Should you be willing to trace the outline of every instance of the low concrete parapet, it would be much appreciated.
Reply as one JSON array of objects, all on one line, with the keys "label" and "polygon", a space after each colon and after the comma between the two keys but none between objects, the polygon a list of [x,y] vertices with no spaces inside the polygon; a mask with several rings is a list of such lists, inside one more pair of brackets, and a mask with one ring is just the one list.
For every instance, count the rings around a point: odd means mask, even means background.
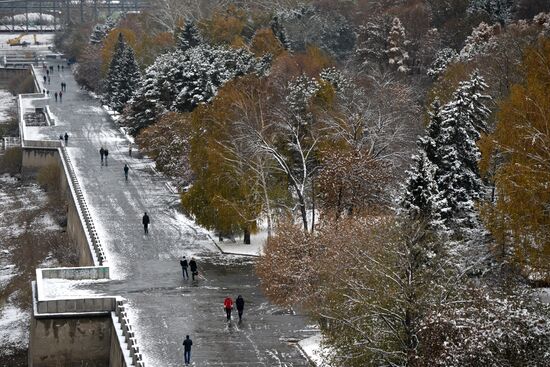
[{"label": "low concrete parapet", "polygon": [[43,279],[54,279],[56,278],[70,280],[90,280],[109,279],[109,267],[103,266],[91,266],[89,267],[69,267],[49,268],[45,268],[37,269],[37,273],[39,270]]}]

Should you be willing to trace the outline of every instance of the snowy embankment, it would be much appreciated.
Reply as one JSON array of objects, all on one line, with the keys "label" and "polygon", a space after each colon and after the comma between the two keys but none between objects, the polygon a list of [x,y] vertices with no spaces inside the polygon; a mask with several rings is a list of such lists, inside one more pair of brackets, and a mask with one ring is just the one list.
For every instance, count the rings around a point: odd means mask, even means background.
[{"label": "snowy embankment", "polygon": [[330,367],[330,364],[326,363],[326,357],[330,354],[330,350],[323,348],[322,343],[322,336],[320,332],[308,338],[303,340],[297,343],[300,349],[313,364],[317,367]]},{"label": "snowy embankment", "polygon": [[42,264],[49,266],[58,264],[52,255],[42,249],[31,249],[27,246],[34,245],[33,241],[37,238],[47,238],[46,234],[59,233],[62,229],[46,209],[48,201],[45,193],[36,185],[23,185],[15,178],[3,173],[0,177],[0,289],[3,296],[0,300],[0,359],[0,365],[9,365],[13,360],[9,358],[26,350],[28,341],[28,334],[31,308],[26,306],[26,301],[30,288],[27,279],[33,271],[28,266],[28,251],[33,251],[33,256]]}]

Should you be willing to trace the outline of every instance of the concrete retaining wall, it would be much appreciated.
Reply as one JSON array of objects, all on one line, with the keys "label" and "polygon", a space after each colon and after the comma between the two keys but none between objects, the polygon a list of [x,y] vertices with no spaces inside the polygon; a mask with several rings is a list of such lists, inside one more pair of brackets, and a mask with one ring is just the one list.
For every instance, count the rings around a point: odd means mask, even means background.
[{"label": "concrete retaining wall", "polygon": [[111,317],[103,315],[104,316],[90,316],[84,317],[80,316],[55,318],[31,318],[31,325],[29,345],[29,365],[33,367],[85,366],[92,367],[106,367],[110,365],[111,343],[113,327]]}]

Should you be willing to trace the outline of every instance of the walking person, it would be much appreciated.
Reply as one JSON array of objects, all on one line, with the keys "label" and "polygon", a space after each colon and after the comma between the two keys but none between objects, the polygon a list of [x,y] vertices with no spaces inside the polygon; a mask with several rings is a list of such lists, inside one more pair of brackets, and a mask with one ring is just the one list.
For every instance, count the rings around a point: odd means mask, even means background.
[{"label": "walking person", "polygon": [[188,271],[187,270],[188,266],[188,262],[185,256],[184,255],[180,261],[180,264],[182,268],[183,279],[189,279]]},{"label": "walking person", "polygon": [[240,295],[239,294],[235,302],[238,313],[239,321],[240,322],[242,321],[242,317],[244,310],[244,302],[245,304],[243,297]]},{"label": "walking person", "polygon": [[57,67],[58,73],[60,70],[60,66],[58,63]]},{"label": "walking person", "polygon": [[191,258],[190,263],[189,261],[189,265],[192,275],[192,280],[195,280],[195,276],[199,275],[198,274],[197,264],[194,258]]},{"label": "walking person", "polygon": [[146,212],[145,212],[143,216],[142,221],[144,228],[144,233],[147,234],[148,234],[148,227],[150,223],[150,219]]},{"label": "walking person", "polygon": [[127,164],[125,164],[124,169],[125,180],[128,181],[128,174],[129,168]]},{"label": "walking person", "polygon": [[228,295],[224,301],[224,307],[226,314],[228,323],[231,319],[231,312],[233,308],[233,300]]},{"label": "walking person", "polygon": [[50,80],[51,81],[49,76],[48,75],[47,80],[48,86],[50,84]]},{"label": "walking person", "polygon": [[50,72],[49,69],[46,69],[46,74],[48,77]]},{"label": "walking person", "polygon": [[47,77],[45,74],[43,77],[44,85],[47,81]]},{"label": "walking person", "polygon": [[55,97],[55,102],[57,102],[58,98],[58,94],[56,91],[54,95]]},{"label": "walking person", "polygon": [[67,145],[68,141],[68,139],[69,137],[67,132],[66,131],[64,135],[65,145]]},{"label": "walking person", "polygon": [[186,337],[183,342],[184,350],[184,361],[185,365],[189,365],[190,364],[191,352],[192,341],[189,336],[190,335],[186,335]]},{"label": "walking person", "polygon": [[61,89],[63,92],[64,90],[64,82],[62,82],[60,83]]},{"label": "walking person", "polygon": [[108,160],[107,160],[109,152],[108,149],[104,149],[104,153],[105,163],[106,167],[108,164]]},{"label": "walking person", "polygon": [[101,159],[101,163],[103,166],[105,151],[103,147],[101,147],[99,151]]},{"label": "walking person", "polygon": [[62,101],[62,96],[63,94],[61,90],[59,93],[60,104]]},{"label": "walking person", "polygon": [[49,94],[50,94],[49,90],[46,90],[46,93],[49,99]]},{"label": "walking person", "polygon": [[130,143],[129,146],[129,156],[132,157],[132,143]]}]

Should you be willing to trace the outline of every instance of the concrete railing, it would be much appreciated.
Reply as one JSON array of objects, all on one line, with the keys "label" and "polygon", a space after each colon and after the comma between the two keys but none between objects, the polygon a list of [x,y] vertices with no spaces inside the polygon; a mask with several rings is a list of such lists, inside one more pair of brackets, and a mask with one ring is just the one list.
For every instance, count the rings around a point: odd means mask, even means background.
[{"label": "concrete railing", "polygon": [[123,337],[129,351],[131,360],[133,365],[137,367],[145,367],[140,351],[135,334],[129,320],[128,315],[126,309],[126,302],[123,300],[118,300],[116,303],[116,307],[115,314],[117,318],[121,328]]},{"label": "concrete railing", "polygon": [[39,82],[38,76],[36,72],[35,68],[33,64],[30,65],[30,66],[33,79],[35,87],[35,91],[39,93],[42,91],[40,87]]},{"label": "concrete railing", "polygon": [[74,190],[78,207],[84,221],[85,228],[87,231],[96,257],[99,265],[103,265],[107,260],[97,232],[94,225],[93,220],[87,205],[81,188],[77,178],[69,156],[68,155],[65,147],[61,147],[60,150],[61,156],[66,166],[69,180]]}]

